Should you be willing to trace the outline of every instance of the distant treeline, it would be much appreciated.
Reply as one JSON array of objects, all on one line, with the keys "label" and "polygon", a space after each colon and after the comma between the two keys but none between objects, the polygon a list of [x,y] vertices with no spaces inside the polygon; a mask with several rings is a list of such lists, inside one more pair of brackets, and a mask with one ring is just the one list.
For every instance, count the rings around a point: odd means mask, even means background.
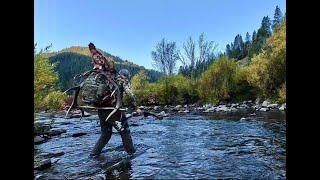
[{"label": "distant treeline", "polygon": [[[204,103],[237,102],[243,100],[254,100],[259,97],[276,102],[286,102],[286,21],[277,5],[275,12],[274,19],[272,24],[267,16],[263,18],[261,26],[253,36],[251,41],[248,35],[244,44],[241,35],[237,35],[233,44],[227,45],[227,49],[225,53],[215,53],[215,44],[211,41],[207,41],[202,33],[196,43],[190,36],[184,44],[181,51],[174,41],[169,41],[163,38],[155,47],[151,53],[154,67],[164,74],[165,76],[155,83],[151,83],[147,74],[143,70],[132,78],[132,86],[139,103],[144,105],[155,104],[179,104]],[[174,72],[178,61],[182,62],[177,75]]]},{"label": "distant treeline", "polygon": [[176,50],[183,65],[179,69],[179,74],[190,77],[199,77],[201,73],[205,71],[213,61],[224,55],[228,57],[237,61],[242,60],[242,63],[247,64],[249,63],[254,54],[258,54],[264,49],[266,45],[266,41],[272,34],[274,30],[280,25],[284,18],[283,14],[278,6],[276,6],[272,22],[268,16],[263,17],[260,28],[256,31],[255,29],[251,35],[247,32],[244,41],[240,33],[236,35],[233,42],[226,45],[226,49],[225,52],[215,52],[217,45],[212,41],[206,41],[203,32],[199,37],[197,42],[190,37],[184,42],[181,50]]}]

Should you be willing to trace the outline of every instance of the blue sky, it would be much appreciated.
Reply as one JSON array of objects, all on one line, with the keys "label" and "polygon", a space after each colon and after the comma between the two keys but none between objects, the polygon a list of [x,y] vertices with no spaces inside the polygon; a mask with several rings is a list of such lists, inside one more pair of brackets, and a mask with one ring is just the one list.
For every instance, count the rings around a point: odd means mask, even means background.
[{"label": "blue sky", "polygon": [[208,39],[218,44],[218,49],[224,51],[226,44],[234,40],[235,35],[240,33],[244,38],[247,31],[251,34],[255,30],[259,28],[263,16],[268,15],[272,20],[275,7],[278,5],[283,13],[286,11],[285,4],[285,0],[171,0],[125,0],[52,0],[35,0],[35,22],[34,41],[38,44],[38,48],[42,48],[52,43],[53,47],[50,49],[55,51],[72,46],[87,46],[89,42],[93,42],[97,47],[107,52],[151,69],[151,51],[155,46],[163,37],[172,41],[176,41],[178,46],[181,47],[183,42],[191,35],[196,40],[203,31]]}]

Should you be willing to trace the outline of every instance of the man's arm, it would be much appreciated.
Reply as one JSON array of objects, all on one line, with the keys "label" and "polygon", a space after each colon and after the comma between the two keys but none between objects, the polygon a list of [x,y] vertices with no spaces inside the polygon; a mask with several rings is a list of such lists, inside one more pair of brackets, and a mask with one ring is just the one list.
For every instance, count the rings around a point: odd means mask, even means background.
[{"label": "man's arm", "polygon": [[136,99],[134,95],[131,90],[131,87],[129,82],[125,82],[123,85],[125,93],[129,96],[130,99],[132,104],[133,104],[135,108],[137,108],[137,104]]}]

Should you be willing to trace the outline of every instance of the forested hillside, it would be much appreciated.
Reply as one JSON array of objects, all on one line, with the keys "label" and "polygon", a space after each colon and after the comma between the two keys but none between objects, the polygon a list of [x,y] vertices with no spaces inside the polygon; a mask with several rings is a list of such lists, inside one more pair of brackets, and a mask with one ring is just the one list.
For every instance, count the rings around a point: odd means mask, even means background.
[{"label": "forested hillside", "polygon": [[[61,90],[65,90],[73,85],[73,77],[78,74],[82,73],[92,68],[91,59],[89,49],[85,47],[74,46],[69,48],[64,49],[58,52],[47,53],[46,55],[49,59],[50,63],[56,64],[55,69],[59,76],[59,86]],[[154,70],[150,70],[146,69],[142,66],[137,65],[127,60],[122,60],[120,57],[114,56],[99,49],[105,56],[111,57],[114,59],[116,68],[118,70],[125,68],[130,71],[132,76],[136,75],[140,70],[144,70],[147,74],[152,82],[155,82],[162,74]]]}]

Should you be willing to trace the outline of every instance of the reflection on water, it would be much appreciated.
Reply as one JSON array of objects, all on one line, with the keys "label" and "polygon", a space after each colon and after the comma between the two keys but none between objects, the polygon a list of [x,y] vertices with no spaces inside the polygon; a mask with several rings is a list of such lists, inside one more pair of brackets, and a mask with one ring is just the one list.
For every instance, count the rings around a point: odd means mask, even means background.
[{"label": "reflection on water", "polygon": [[[111,165],[124,159],[127,155],[123,150],[120,135],[115,133],[101,155],[94,158],[89,157],[90,152],[99,136],[100,131],[94,116],[82,120],[74,119],[69,120],[61,119],[56,119],[55,127],[64,128],[68,132],[58,137],[54,137],[49,141],[43,144],[34,146],[38,149],[37,153],[61,150],[65,152],[58,162],[48,169],[41,172],[35,171],[36,174],[40,173],[48,177],[52,176],[72,178],[80,178],[103,175],[110,179],[142,179],[195,178],[203,178],[218,179],[222,178],[259,179],[263,178],[280,179],[285,179],[285,171],[286,143],[285,113],[277,111],[252,114],[252,112],[241,112],[229,114],[217,113],[206,116],[197,115],[171,116],[160,121],[150,118],[142,118],[138,117],[130,119],[130,127],[135,145],[137,150],[136,157],[129,158],[111,169],[107,170]],[[70,134],[80,131],[86,131],[87,135],[74,138]],[[249,117],[244,120],[239,120],[243,117]]]}]

